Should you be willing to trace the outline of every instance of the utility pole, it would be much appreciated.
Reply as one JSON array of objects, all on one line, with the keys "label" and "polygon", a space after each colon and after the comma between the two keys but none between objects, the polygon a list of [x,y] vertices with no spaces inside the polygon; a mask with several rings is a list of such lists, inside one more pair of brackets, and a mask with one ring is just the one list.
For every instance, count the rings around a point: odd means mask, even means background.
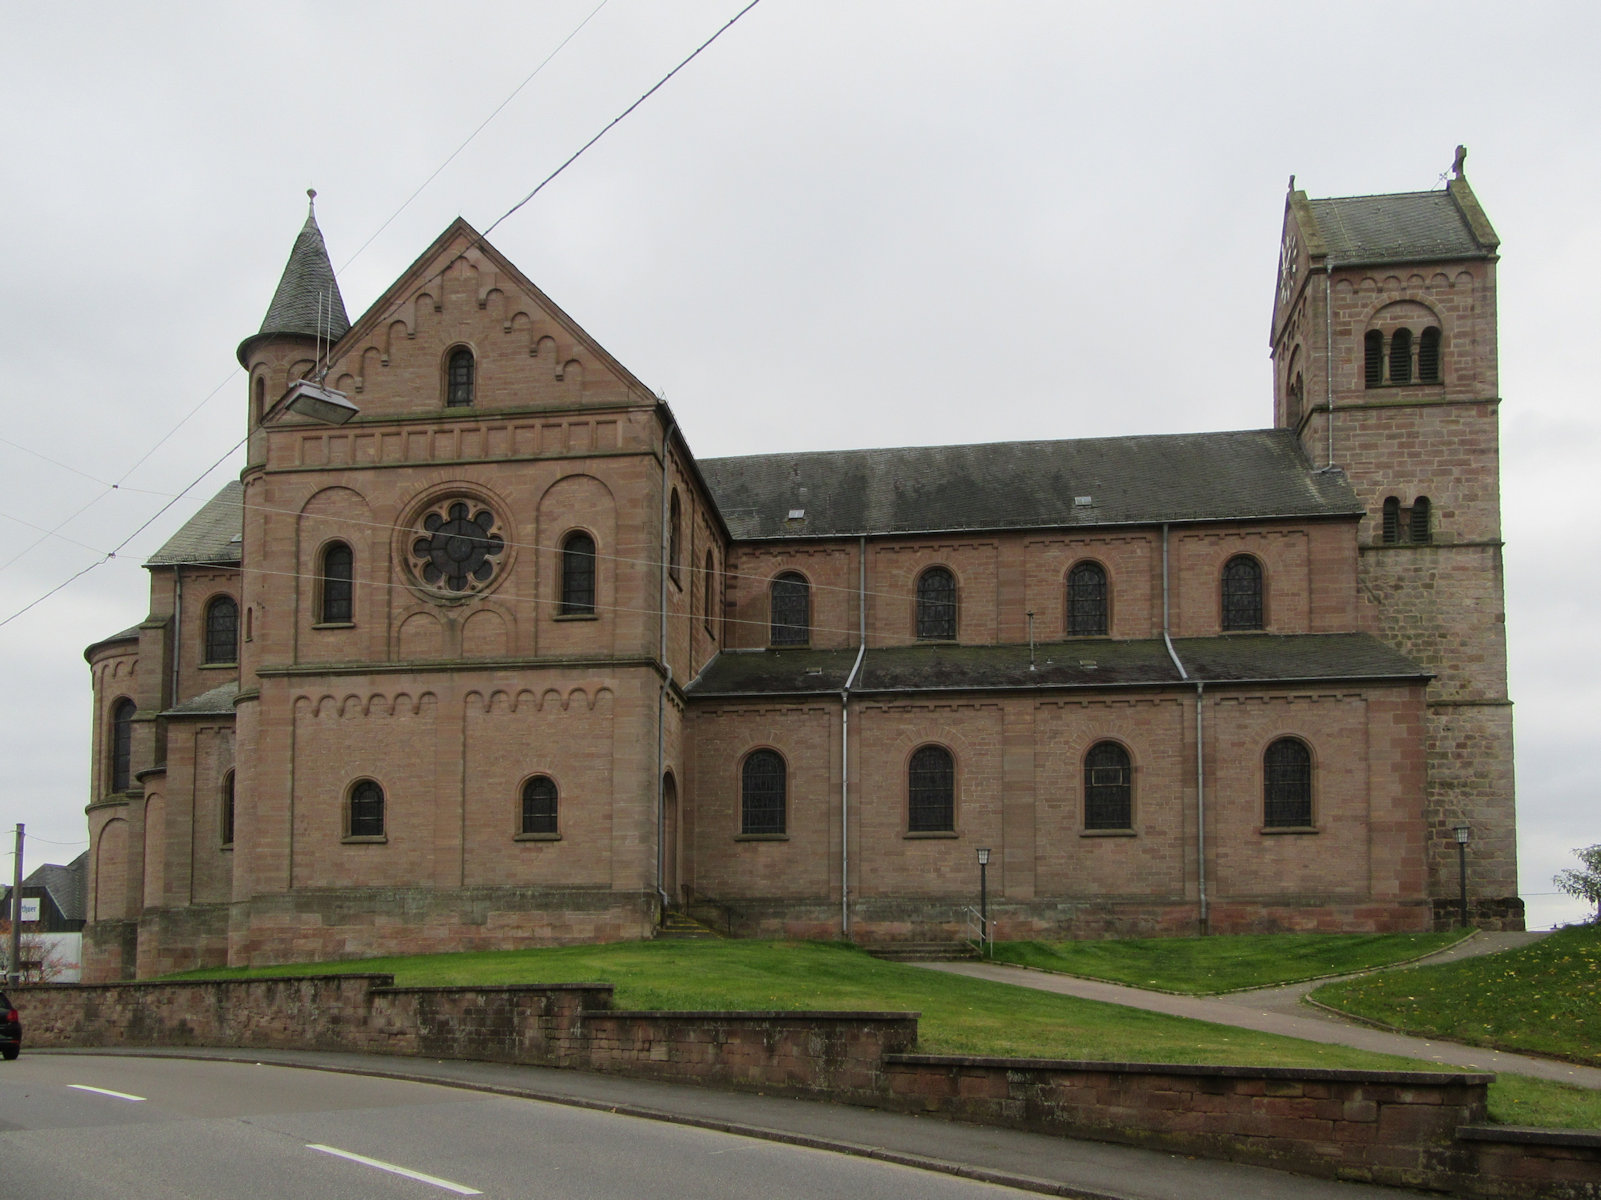
[{"label": "utility pole", "polygon": [[15,985],[21,980],[20,960],[21,888],[23,869],[24,823],[18,823],[15,832],[15,846],[14,879],[11,896],[11,924],[8,965],[8,980]]}]

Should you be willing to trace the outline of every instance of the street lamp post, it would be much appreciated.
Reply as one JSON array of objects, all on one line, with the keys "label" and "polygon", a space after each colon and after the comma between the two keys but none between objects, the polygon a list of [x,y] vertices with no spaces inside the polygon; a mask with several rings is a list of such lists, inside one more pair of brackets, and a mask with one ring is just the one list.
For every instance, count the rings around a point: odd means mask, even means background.
[{"label": "street lamp post", "polygon": [[977,857],[981,873],[981,943],[984,953],[984,957],[989,957],[990,941],[989,929],[987,917],[987,866],[991,853],[989,848],[977,848]]},{"label": "street lamp post", "polygon": [[1453,827],[1458,847],[1459,857],[1459,914],[1461,927],[1467,928],[1469,923],[1466,869],[1466,851],[1470,836],[1470,826],[1464,823]]}]

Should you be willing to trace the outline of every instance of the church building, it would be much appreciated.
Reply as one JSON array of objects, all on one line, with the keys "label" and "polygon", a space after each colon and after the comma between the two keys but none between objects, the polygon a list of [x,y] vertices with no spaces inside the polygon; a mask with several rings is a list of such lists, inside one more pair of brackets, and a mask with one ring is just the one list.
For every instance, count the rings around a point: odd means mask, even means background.
[{"label": "church building", "polygon": [[151,558],[149,616],[86,650],[94,691],[85,980],[133,978],[190,968],[651,937],[672,911],[736,936],[956,942],[973,927],[983,877],[992,936],[1008,939],[1284,931],[1415,931],[1458,920],[1461,838],[1472,922],[1518,929],[1511,707],[1507,696],[1499,489],[1495,234],[1463,175],[1461,153],[1443,191],[1311,200],[1290,181],[1269,343],[1275,373],[1270,427],[1247,431],[696,458],[670,408],[476,231],[458,219],[353,323],[348,319],[315,216],[308,216],[259,331],[243,340],[247,465]]}]

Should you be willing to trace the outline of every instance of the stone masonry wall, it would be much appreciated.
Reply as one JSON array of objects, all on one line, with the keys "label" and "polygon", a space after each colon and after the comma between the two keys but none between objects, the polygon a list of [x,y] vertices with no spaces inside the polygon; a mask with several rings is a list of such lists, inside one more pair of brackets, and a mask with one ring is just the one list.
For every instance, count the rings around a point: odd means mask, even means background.
[{"label": "stone masonry wall", "polygon": [[347,975],[272,979],[19,987],[14,994],[30,1047],[206,1046],[357,1051],[557,1066],[806,1097],[1266,1165],[1305,1174],[1438,1190],[1469,1197],[1601,1200],[1601,1136],[1554,1131],[1504,1130],[1484,1126],[1489,1075],[1132,1064],[916,1055],[917,1014],[864,1012],[627,1012],[611,1010],[611,985],[583,983],[471,988],[395,988],[389,975]]}]

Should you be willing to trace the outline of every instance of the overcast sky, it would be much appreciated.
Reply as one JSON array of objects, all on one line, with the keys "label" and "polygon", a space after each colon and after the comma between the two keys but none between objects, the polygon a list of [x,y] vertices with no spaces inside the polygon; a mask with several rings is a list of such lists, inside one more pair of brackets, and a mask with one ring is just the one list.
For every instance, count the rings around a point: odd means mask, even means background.
[{"label": "overcast sky", "polygon": [[[668,397],[697,455],[1253,428],[1272,423],[1268,328],[1287,179],[1314,197],[1441,187],[1457,142],[1468,144],[1467,174],[1499,234],[1504,522],[1522,881],[1532,927],[1582,916],[1582,906],[1548,894],[1572,847],[1601,842],[1593,728],[1601,714],[1598,540],[1585,497],[1601,441],[1594,354],[1601,184],[1596,145],[1601,7],[1586,3],[1077,4],[1059,0],[765,0],[490,237],[492,242],[649,386]],[[260,323],[315,186],[318,217],[354,320],[457,214],[484,230],[737,11],[741,0],[536,0],[496,3],[11,4],[0,103],[0,206],[9,235],[0,306],[0,620],[9,617],[134,535],[116,556],[1,628],[0,744],[10,773],[0,801],[0,836],[27,822],[26,866],[68,861],[84,847],[91,688],[82,648],[143,619],[149,603],[144,559],[240,466],[247,389],[233,351]],[[398,216],[403,204],[570,34],[572,38]],[[135,532],[218,459],[189,496]]]}]

